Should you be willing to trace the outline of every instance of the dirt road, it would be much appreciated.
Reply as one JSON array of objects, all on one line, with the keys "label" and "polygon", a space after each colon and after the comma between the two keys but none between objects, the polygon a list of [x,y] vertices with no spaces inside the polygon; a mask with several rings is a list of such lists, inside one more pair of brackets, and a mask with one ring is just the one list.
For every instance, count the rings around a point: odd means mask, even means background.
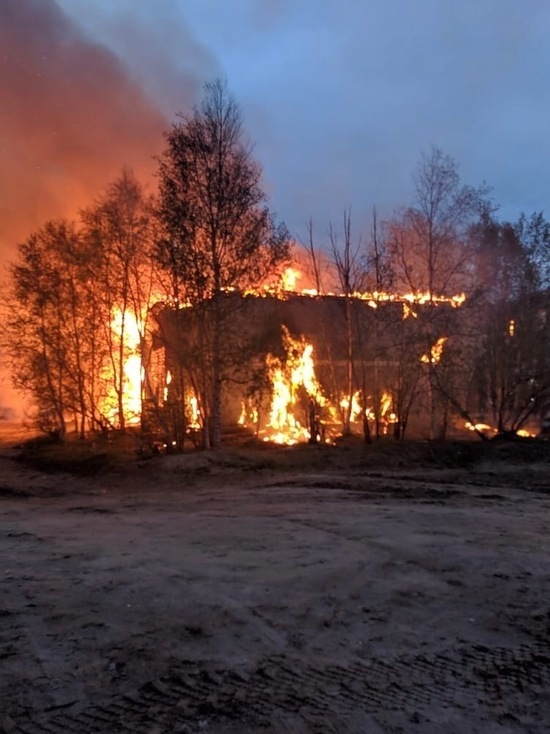
[{"label": "dirt road", "polygon": [[40,474],[5,457],[0,460],[0,731],[19,734],[113,732],[246,734],[266,732],[362,734],[396,732],[483,734],[550,731],[550,496],[549,465],[509,468],[504,476],[493,466],[470,471],[312,471],[280,475],[266,471],[244,475],[221,466],[202,471],[208,460],[188,457],[145,463],[130,474],[85,478]]}]

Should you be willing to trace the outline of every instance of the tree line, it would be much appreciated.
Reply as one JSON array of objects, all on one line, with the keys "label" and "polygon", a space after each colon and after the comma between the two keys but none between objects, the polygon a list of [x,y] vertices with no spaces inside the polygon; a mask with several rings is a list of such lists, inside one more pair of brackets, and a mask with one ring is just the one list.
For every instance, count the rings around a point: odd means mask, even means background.
[{"label": "tree line", "polygon": [[[71,423],[81,437],[93,430],[125,429],[132,415],[125,401],[128,391],[127,361],[135,352],[143,352],[150,309],[159,297],[176,309],[182,305],[193,306],[199,318],[202,414],[208,422],[207,442],[216,447],[220,443],[225,329],[228,315],[222,304],[227,289],[258,284],[288,259],[290,240],[285,226],[276,222],[261,186],[261,170],[245,140],[240,110],[222,80],[206,84],[202,103],[189,116],[181,116],[165,135],[165,148],[158,160],[159,191],[154,197],[146,194],[142,185],[128,169],[89,207],[80,213],[79,222],[51,221],[18,246],[18,257],[10,268],[9,289],[5,302],[2,347],[16,386],[31,399],[38,428],[62,437]],[[129,343],[137,329],[138,349]]]},{"label": "tree line", "polygon": [[[344,298],[342,324],[346,337],[346,376],[339,378],[347,396],[341,418],[343,434],[350,432],[352,395],[359,391],[362,406],[372,404],[372,421],[364,420],[365,440],[381,435],[381,398],[389,390],[396,419],[392,429],[399,440],[403,438],[412,412],[421,412],[427,420],[429,436],[444,439],[452,419],[459,418],[483,438],[495,434],[515,434],[528,424],[541,425],[550,408],[550,225],[541,212],[520,216],[515,222],[499,221],[487,186],[475,187],[462,183],[455,160],[435,147],[421,155],[414,177],[414,201],[381,223],[374,208],[368,235],[353,237],[350,210],[345,210],[340,228],[331,222],[317,244],[312,220],[304,246],[310,275],[321,293],[331,289],[335,281]],[[420,299],[404,304],[404,319],[397,319],[393,310],[383,307],[390,293],[418,295]],[[355,291],[371,292],[375,312],[353,307]],[[447,296],[446,307],[440,296]]]},{"label": "tree line", "polygon": [[[235,346],[232,326],[239,300],[226,297],[230,291],[256,287],[282,270],[291,258],[291,236],[270,210],[261,183],[261,168],[246,142],[240,109],[223,81],[206,84],[203,99],[190,115],[180,116],[165,134],[165,147],[158,159],[158,190],[151,196],[128,169],[79,216],[78,222],[50,221],[18,247],[18,257],[11,266],[1,346],[17,387],[30,397],[39,429],[62,436],[73,426],[81,437],[94,430],[125,429],[140,407],[126,405],[129,356],[145,354],[146,331],[159,298],[175,312],[187,305],[193,320],[193,349],[179,356],[200,406],[204,446],[220,446],[223,411],[223,387],[247,352]],[[353,237],[351,212],[346,209],[341,226],[329,222],[319,239],[310,220],[304,252],[317,291],[322,294],[330,277],[336,278],[342,298],[342,325],[346,344],[345,373],[339,381],[341,391],[349,398],[342,410],[342,433],[350,431],[352,396],[359,390],[365,403],[368,394],[376,407],[385,384],[382,366],[390,354],[394,365],[391,387],[399,439],[404,436],[409,415],[422,391],[427,392],[431,436],[443,437],[451,415],[478,425],[478,415],[485,414],[500,433],[517,431],[531,419],[543,416],[550,408],[550,225],[539,211],[510,223],[499,221],[488,190],[463,184],[454,159],[434,147],[421,157],[415,173],[413,202],[381,223],[374,209],[371,230],[365,237]],[[422,309],[410,302],[408,319],[396,321],[383,306],[385,293],[426,293]],[[369,290],[380,307],[368,321],[352,306],[355,292]],[[438,295],[468,294],[459,318],[438,303]],[[431,353],[441,333],[446,337],[438,358]],[[369,440],[374,429],[366,419],[364,436]],[[375,415],[374,436],[379,434],[380,415]],[[418,343],[427,359],[419,359]]]}]

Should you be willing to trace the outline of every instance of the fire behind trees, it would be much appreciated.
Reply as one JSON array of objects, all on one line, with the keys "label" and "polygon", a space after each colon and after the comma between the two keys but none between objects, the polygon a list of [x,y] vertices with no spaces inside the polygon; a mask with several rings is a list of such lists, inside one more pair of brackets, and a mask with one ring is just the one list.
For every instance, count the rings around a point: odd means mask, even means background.
[{"label": "fire behind trees", "polygon": [[226,337],[232,309],[228,309],[224,293],[231,288],[257,287],[282,266],[289,256],[289,237],[284,225],[277,226],[265,203],[266,196],[261,187],[261,170],[245,143],[239,107],[220,80],[205,85],[205,95],[201,105],[192,116],[184,118],[166,134],[166,147],[160,158],[159,217],[165,232],[156,249],[158,262],[170,278],[172,302],[179,304],[183,298],[193,308],[197,318],[200,338],[196,346],[202,362],[201,414],[205,417],[204,445],[217,447],[221,441],[222,405],[222,384],[224,380],[224,358],[231,346]]},{"label": "fire behind trees", "polygon": [[31,396],[36,409],[35,419],[39,428],[64,436],[69,420],[83,437],[90,430],[117,428],[122,430],[141,417],[142,354],[150,308],[155,301],[166,300],[176,308],[190,305],[199,322],[200,343],[196,349],[200,372],[198,396],[204,427],[204,445],[219,446],[221,433],[221,390],[226,377],[227,325],[229,315],[221,297],[228,288],[260,284],[288,259],[289,239],[285,226],[276,224],[265,203],[266,198],[260,184],[261,170],[245,143],[239,108],[221,81],[206,85],[202,105],[166,133],[166,148],[159,159],[159,197],[155,203],[145,197],[139,183],[126,171],[95,204],[82,212],[80,227],[64,221],[50,222],[19,247],[19,259],[11,268],[12,291],[7,307],[5,348],[11,362],[15,385]]},{"label": "fire behind trees", "polygon": [[158,161],[159,189],[157,198],[146,197],[136,178],[127,170],[81,216],[78,224],[52,220],[21,244],[13,266],[2,341],[9,358],[15,385],[31,398],[38,428],[59,435],[74,430],[81,436],[98,430],[125,429],[140,422],[157,428],[166,444],[180,448],[191,431],[204,447],[220,445],[222,420],[237,422],[235,399],[238,395],[240,422],[276,441],[298,436],[314,441],[339,432],[361,431],[367,441],[390,432],[400,440],[415,422],[425,434],[442,439],[457,420],[483,436],[488,432],[513,433],[544,418],[550,409],[549,225],[540,213],[513,223],[497,222],[485,192],[462,184],[454,160],[434,148],[420,159],[414,202],[381,225],[375,215],[368,238],[352,238],[351,212],[345,212],[342,232],[329,222],[326,242],[316,243],[312,221],[302,270],[311,271],[310,287],[300,297],[288,295],[299,287],[281,282],[290,257],[288,234],[267,209],[260,168],[246,144],[238,107],[222,82],[206,85],[204,100],[191,116],[181,118],[165,135],[166,146]]},{"label": "fire behind trees", "polygon": [[124,429],[127,423],[139,418],[140,405],[130,405],[128,384],[131,379],[139,380],[140,364],[136,376],[131,374],[132,347],[129,337],[142,336],[154,280],[154,264],[151,258],[151,242],[154,230],[151,202],[146,199],[139,184],[127,171],[112,185],[102,198],[82,213],[80,226],[62,220],[49,222],[19,247],[19,259],[11,266],[11,292],[7,303],[3,346],[10,359],[14,384],[31,398],[35,411],[33,417],[38,429],[64,436],[70,423],[82,438],[88,431],[116,427]]}]

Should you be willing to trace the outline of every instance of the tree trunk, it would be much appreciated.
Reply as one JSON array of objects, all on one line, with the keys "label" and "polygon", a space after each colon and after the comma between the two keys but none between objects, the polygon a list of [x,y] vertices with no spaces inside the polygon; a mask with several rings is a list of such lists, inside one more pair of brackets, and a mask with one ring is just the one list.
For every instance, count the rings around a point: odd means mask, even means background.
[{"label": "tree trunk", "polygon": [[222,377],[221,373],[222,353],[222,322],[221,313],[220,294],[218,291],[214,297],[214,328],[213,341],[212,408],[212,427],[211,425],[212,435],[211,446],[215,449],[219,448],[221,444],[222,404]]},{"label": "tree trunk", "polygon": [[346,322],[347,344],[347,370],[346,379],[347,405],[345,409],[343,427],[343,435],[347,436],[351,434],[351,420],[353,393],[353,337],[351,313],[351,301],[349,297],[346,297]]}]

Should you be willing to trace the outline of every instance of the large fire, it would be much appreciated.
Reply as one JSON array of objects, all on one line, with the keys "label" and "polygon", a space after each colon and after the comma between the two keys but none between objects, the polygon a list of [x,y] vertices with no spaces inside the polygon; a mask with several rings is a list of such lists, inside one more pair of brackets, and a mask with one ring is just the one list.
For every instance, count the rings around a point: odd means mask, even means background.
[{"label": "large fire", "polygon": [[[291,445],[305,441],[331,443],[340,432],[341,420],[341,409],[345,412],[350,408],[350,398],[345,396],[332,401],[325,395],[316,375],[313,346],[304,339],[294,339],[283,326],[283,346],[286,354],[283,359],[268,355],[266,361],[271,392],[267,423],[262,428],[259,424],[260,408],[249,400],[244,402],[238,424],[254,429],[261,439],[278,444]],[[376,407],[372,397],[368,396],[364,407],[358,390],[351,397],[350,423],[361,430],[363,426],[363,418],[373,423],[378,419],[382,434],[388,433],[390,426],[397,422],[398,418],[393,409],[393,398],[389,393],[383,392]]]},{"label": "large fire", "polygon": [[[328,404],[316,376],[313,355],[313,346],[305,341],[295,339],[283,327],[283,345],[285,349],[285,357],[284,361],[268,354],[267,365],[271,390],[271,399],[269,409],[269,417],[265,428],[258,433],[266,441],[290,445],[310,439],[314,430],[316,439],[322,440],[323,425],[318,418],[318,411]],[[258,421],[259,411],[256,406],[244,404],[239,421],[240,425],[253,425]]]},{"label": "large fire", "polygon": [[103,398],[100,407],[101,419],[112,427],[139,425],[141,421],[142,405],[142,388],[144,376],[141,352],[145,331],[147,308],[137,315],[133,309],[122,310],[116,307],[112,311],[110,343],[111,354],[103,368],[101,377]]},{"label": "large fire", "polygon": [[[377,424],[382,433],[388,433],[391,426],[399,420],[393,406],[393,396],[385,390],[378,398],[355,391],[352,395],[326,396],[316,374],[314,347],[304,339],[294,337],[285,329],[283,333],[284,359],[268,354],[266,362],[270,393],[268,410],[250,400],[243,404],[239,423],[254,429],[263,440],[287,445],[310,440],[329,442],[338,434],[344,413],[349,415],[349,420],[359,431],[365,420]],[[144,373],[141,353],[148,309],[137,315],[134,311],[117,309],[113,314],[111,325],[114,350],[121,349],[124,359],[122,381],[123,399],[119,401],[111,366],[105,365],[105,385],[108,385],[102,407],[102,413],[111,426],[120,425],[119,407],[121,403],[126,426],[140,423],[144,384]],[[456,309],[464,303],[465,294],[447,297],[425,293],[401,293],[374,292],[354,292],[346,297],[366,302],[374,310],[381,304],[390,302],[403,304],[402,318],[417,318],[415,306],[431,303],[449,305]],[[342,293],[330,291],[321,293],[312,287],[297,288],[303,274],[290,266],[273,282],[257,289],[244,291],[244,295],[285,299],[294,294],[314,298],[321,296],[345,297]],[[199,430],[202,425],[201,410],[195,393],[186,396],[184,409],[188,428]],[[420,357],[422,362],[434,364],[440,361],[446,339],[442,337],[434,344],[429,353]],[[173,375],[167,370],[163,392],[163,402],[167,402]]]}]

